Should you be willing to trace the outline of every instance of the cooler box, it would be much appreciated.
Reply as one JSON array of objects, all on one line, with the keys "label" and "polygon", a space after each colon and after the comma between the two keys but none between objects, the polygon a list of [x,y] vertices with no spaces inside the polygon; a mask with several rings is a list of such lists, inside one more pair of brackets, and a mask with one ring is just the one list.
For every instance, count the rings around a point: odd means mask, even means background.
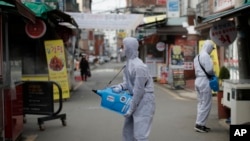
[{"label": "cooler box", "polygon": [[110,110],[118,113],[123,115],[128,111],[130,104],[131,98],[132,100],[132,95],[130,95],[127,91],[123,91],[119,93],[116,93],[112,91],[112,88],[105,88],[107,89],[99,90],[93,90],[93,92],[94,92],[100,96],[101,96],[101,106]]}]

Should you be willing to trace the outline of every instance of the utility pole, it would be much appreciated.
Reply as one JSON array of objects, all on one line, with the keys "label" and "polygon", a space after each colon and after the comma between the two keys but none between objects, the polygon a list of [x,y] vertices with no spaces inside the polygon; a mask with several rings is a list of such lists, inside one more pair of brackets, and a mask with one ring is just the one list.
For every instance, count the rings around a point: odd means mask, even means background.
[{"label": "utility pole", "polygon": [[239,71],[239,79],[250,79],[250,72],[249,74],[250,68],[250,61],[249,63],[250,57],[249,55],[250,51],[250,43],[249,38],[250,34],[249,30],[250,31],[248,19],[244,16],[239,16],[237,17],[236,18],[236,24],[238,32],[237,44],[238,48],[238,53]]}]

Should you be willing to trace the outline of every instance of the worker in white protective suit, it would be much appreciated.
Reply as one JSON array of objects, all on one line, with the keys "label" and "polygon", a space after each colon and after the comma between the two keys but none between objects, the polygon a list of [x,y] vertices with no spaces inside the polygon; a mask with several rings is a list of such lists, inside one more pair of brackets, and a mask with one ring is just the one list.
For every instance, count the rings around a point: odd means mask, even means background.
[{"label": "worker in white protective suit", "polygon": [[200,65],[202,65],[206,72],[210,75],[214,75],[213,67],[213,63],[211,57],[210,59],[210,55],[214,48],[211,40],[206,40],[204,43],[204,44],[200,53],[194,59],[194,66],[196,78],[195,81],[195,89],[197,93],[197,98],[198,102],[197,107],[197,112],[196,123],[195,128],[194,126],[195,131],[205,133],[203,132],[207,132],[211,130],[210,128],[206,127],[206,122],[211,110],[212,106],[212,91],[209,85],[209,80]]},{"label": "worker in white protective suit", "polygon": [[114,91],[118,92],[122,90],[127,90],[133,95],[130,107],[128,111],[125,115],[125,121],[123,129],[123,141],[148,141],[149,134],[151,129],[152,122],[155,111],[155,105],[154,84],[153,80],[150,75],[148,67],[143,63],[141,59],[138,58],[138,50],[139,44],[136,38],[130,37],[126,37],[123,41],[123,45],[125,53],[126,61],[126,66],[123,71],[123,82],[117,85],[112,86]]}]

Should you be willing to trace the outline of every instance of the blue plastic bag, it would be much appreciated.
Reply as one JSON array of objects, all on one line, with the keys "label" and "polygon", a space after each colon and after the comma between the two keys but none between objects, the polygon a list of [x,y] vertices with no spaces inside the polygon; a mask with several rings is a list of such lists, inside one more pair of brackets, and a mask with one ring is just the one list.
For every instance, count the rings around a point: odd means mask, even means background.
[{"label": "blue plastic bag", "polygon": [[219,87],[218,78],[216,76],[212,76],[209,80],[209,84],[211,89],[216,92],[219,91]]}]

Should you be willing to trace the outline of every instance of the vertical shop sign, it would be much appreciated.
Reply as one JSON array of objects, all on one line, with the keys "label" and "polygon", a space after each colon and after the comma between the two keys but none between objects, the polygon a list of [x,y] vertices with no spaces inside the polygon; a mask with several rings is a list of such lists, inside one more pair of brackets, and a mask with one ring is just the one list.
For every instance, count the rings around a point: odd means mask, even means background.
[{"label": "vertical shop sign", "polygon": [[[214,47],[215,49],[212,51],[210,55],[212,59],[213,63],[214,70],[217,77],[219,74],[219,63],[218,58],[217,47],[215,43],[213,41]],[[205,40],[200,40],[199,43],[199,53],[201,51],[203,46],[205,42]]]},{"label": "vertical shop sign", "polygon": [[172,17],[180,17],[180,5],[179,0],[168,0],[167,3],[167,16],[171,18]]},{"label": "vertical shop sign", "polygon": [[193,60],[195,56],[194,49],[194,47],[192,46],[185,45],[184,47],[183,45],[184,58],[185,62],[184,60],[184,70],[193,70]]},{"label": "vertical shop sign", "polygon": [[[69,83],[67,74],[66,63],[64,48],[63,41],[61,40],[51,40],[49,41],[45,41],[45,48],[47,60],[48,67],[49,73],[49,79],[50,81],[54,81],[58,83],[61,86],[62,90],[63,99],[65,99],[69,98],[70,94],[69,89]],[[59,99],[59,92],[56,86],[54,86],[54,98],[55,100]]]}]

